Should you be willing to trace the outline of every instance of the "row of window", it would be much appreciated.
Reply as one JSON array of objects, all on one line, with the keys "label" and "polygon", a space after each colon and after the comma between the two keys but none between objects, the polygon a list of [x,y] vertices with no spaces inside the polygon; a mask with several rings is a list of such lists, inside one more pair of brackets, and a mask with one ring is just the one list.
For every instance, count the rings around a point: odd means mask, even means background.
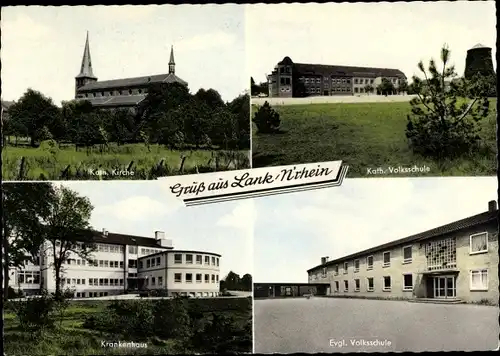
[{"label": "row of window", "polygon": [[[88,285],[91,286],[123,286],[124,284],[124,279],[112,278],[89,278],[88,281]],[[67,285],[86,285],[86,279],[84,278],[67,278],[62,281]]]},{"label": "row of window", "polygon": [[[98,267],[109,268],[119,268],[124,269],[124,262],[115,260],[91,260],[87,261],[83,259],[67,259],[65,262],[66,264],[80,266]],[[129,260],[129,268],[136,268],[136,260]]]},{"label": "row of window", "polygon": [[[200,274],[196,274],[196,283],[202,283],[203,281],[206,283],[218,283],[219,281],[219,276],[217,275],[213,275],[205,274],[204,277],[204,281],[202,278],[202,274],[198,273]],[[182,283],[183,281],[183,274],[181,273],[175,273],[174,276],[174,282],[177,283]],[[187,283],[193,283],[193,274],[191,273],[185,273],[185,277],[184,282]]]},{"label": "row of window", "polygon": [[191,254],[174,254],[174,263],[177,264],[183,264],[181,263],[189,264],[193,264],[195,259],[196,264],[200,265],[204,263],[206,265],[219,266],[219,259],[218,257],[210,256],[196,255],[194,258],[195,255]]},{"label": "row of window", "polygon": [[40,284],[41,279],[40,278],[41,276],[40,271],[18,271],[17,273],[17,277],[18,283],[39,284]]},{"label": "row of window", "polygon": [[87,292],[89,293],[81,292],[76,292],[76,298],[85,298],[86,296],[91,297],[99,297],[108,296],[108,292]]},{"label": "row of window", "polygon": [[145,94],[147,93],[147,89],[130,89],[128,90],[104,91],[100,92],[94,92],[82,94],[79,95],[80,98],[84,98],[82,97],[89,98],[101,97],[112,96],[130,95],[141,94]]}]

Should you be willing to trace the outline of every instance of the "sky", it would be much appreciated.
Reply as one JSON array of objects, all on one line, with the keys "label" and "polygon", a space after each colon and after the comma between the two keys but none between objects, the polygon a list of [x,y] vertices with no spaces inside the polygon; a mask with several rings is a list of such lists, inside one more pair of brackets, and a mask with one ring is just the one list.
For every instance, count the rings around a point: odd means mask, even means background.
[{"label": "sky", "polygon": [[149,237],[153,237],[156,230],[165,231],[165,238],[172,239],[174,249],[206,251],[221,254],[220,271],[221,277],[232,271],[242,276],[247,273],[253,274],[253,237],[251,213],[252,201],[242,201],[214,204],[192,207],[185,207],[182,202],[173,197],[168,188],[168,183],[149,181],[134,182],[128,181],[86,182],[59,182],[83,196],[88,197],[94,208],[90,222],[92,227],[99,231],[105,229],[111,232]]},{"label": "sky", "polygon": [[247,70],[256,82],[263,82],[277,63],[287,56],[297,63],[361,66],[398,69],[404,72],[408,78],[420,73],[416,64],[422,59],[427,66],[431,58],[438,60],[443,43],[447,43],[451,52],[451,61],[455,66],[459,75],[464,74],[466,51],[479,43],[494,49],[491,56],[495,57],[496,37],[496,13],[494,1],[453,1],[421,2],[372,3],[249,5],[247,9],[246,32]]},{"label": "sky", "polygon": [[173,45],[176,65],[176,74],[189,83],[192,94],[200,88],[217,90],[225,101],[230,101],[242,93],[249,85],[249,76],[245,72],[245,7],[230,4],[222,5],[78,6],[44,7],[34,6],[2,7],[1,12],[2,49],[1,53],[2,69],[2,100],[17,100],[29,87],[53,98],[55,104],[74,98],[75,76],[79,73],[87,31],[89,31],[90,50],[94,74],[100,80],[106,80],[167,73],[171,45]]},{"label": "sky", "polygon": [[496,177],[466,177],[420,178],[376,178],[346,179],[341,186],[300,193],[286,194],[262,198],[254,200],[254,279],[255,283],[290,282],[308,283],[307,270],[321,264],[321,257],[328,256],[331,260],[444,225],[488,210],[488,202],[498,198],[498,185]]}]

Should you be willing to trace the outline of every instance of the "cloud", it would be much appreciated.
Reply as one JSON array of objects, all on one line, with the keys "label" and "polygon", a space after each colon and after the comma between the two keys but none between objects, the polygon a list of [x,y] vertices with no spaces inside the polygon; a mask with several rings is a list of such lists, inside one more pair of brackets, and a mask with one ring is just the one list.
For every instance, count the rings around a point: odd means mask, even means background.
[{"label": "cloud", "polygon": [[134,196],[106,206],[96,209],[95,214],[108,214],[118,219],[122,219],[128,221],[141,221],[144,219],[151,219],[169,214],[178,209],[182,204],[180,201],[172,200],[166,203],[158,201],[146,196]]},{"label": "cloud", "polygon": [[47,26],[35,21],[29,16],[25,14],[19,14],[15,17],[10,20],[8,16],[9,12],[4,13],[2,9],[2,24],[1,28],[2,32],[2,39],[6,36],[11,38],[15,37],[16,41],[25,40],[39,40],[50,35],[52,30]]},{"label": "cloud", "polygon": [[237,229],[246,230],[252,230],[255,219],[254,218],[254,205],[253,200],[244,200],[237,205],[230,213],[221,217],[217,222],[217,226],[225,227],[229,227]]},{"label": "cloud", "polygon": [[228,47],[232,45],[236,40],[236,35],[222,31],[215,31],[217,32],[208,33],[199,35],[189,38],[181,40],[175,44],[176,50],[178,49],[181,51],[199,51],[208,49],[216,47]]}]

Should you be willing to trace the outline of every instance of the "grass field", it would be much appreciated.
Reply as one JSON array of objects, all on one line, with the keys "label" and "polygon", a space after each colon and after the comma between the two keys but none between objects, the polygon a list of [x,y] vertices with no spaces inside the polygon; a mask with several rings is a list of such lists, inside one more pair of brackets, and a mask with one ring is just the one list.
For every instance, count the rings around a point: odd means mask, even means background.
[{"label": "grass field", "polygon": [[[102,154],[96,147],[90,152],[83,148],[77,151],[74,147],[55,148],[44,143],[38,148],[11,146],[7,145],[2,151],[3,166],[2,171],[4,180],[38,180],[71,179],[151,179],[160,176],[195,173],[197,168],[199,172],[245,168],[249,167],[248,151],[215,151],[207,150],[175,151],[159,145],[152,145],[148,148],[143,144],[111,145]],[[125,170],[133,162],[130,172],[134,175],[121,174],[98,175],[92,174],[95,170],[105,170],[109,172],[113,170]],[[183,157],[186,158],[181,172],[180,168]],[[22,156],[25,158],[24,166],[21,170]]]},{"label": "grass field", "polygon": [[369,177],[368,169],[382,168],[387,174],[377,174],[378,177],[391,175],[387,168],[422,166],[429,166],[429,173],[419,173],[431,176],[496,175],[496,98],[490,101],[490,115],[481,122],[482,150],[473,156],[441,162],[435,161],[414,155],[408,145],[405,133],[407,117],[411,109],[409,102],[379,103],[347,103],[296,105],[287,105],[273,107],[280,115],[282,133],[271,135],[257,134],[255,124],[253,128],[252,142],[253,148],[253,168],[337,160],[341,160],[349,166],[348,177]]},{"label": "grass field", "polygon": [[[108,301],[72,301],[70,307],[65,311],[60,326],[58,320],[56,328],[40,332],[23,330],[20,326],[14,313],[6,310],[4,320],[4,347],[6,355],[105,355],[139,355],[192,354],[196,353],[190,348],[189,341],[177,339],[163,339],[157,335],[153,337],[124,335],[117,333],[104,332],[84,327],[85,319],[105,313],[107,306],[112,302]],[[251,322],[252,315],[251,302],[249,298],[241,298],[237,303],[240,308],[236,310],[230,306],[227,311],[221,311],[219,307],[216,313],[228,315],[233,318],[237,323],[244,324]],[[147,344],[147,348],[116,348],[102,347],[102,341],[109,342],[133,342],[143,344]],[[205,312],[203,318],[207,319],[210,313]],[[133,324],[135,315],[130,315]]]}]

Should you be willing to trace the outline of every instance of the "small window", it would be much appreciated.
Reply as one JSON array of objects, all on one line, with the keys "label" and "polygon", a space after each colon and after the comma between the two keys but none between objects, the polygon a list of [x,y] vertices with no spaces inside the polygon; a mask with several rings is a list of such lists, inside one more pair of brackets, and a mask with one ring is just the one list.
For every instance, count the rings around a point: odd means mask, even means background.
[{"label": "small window", "polygon": [[202,274],[196,274],[196,283],[202,283]]},{"label": "small window", "polygon": [[193,278],[191,273],[186,273],[186,283],[191,283],[193,282]]},{"label": "small window", "polygon": [[338,264],[337,266],[336,264],[334,267],[334,275],[338,275],[339,273],[338,274],[339,268]]},{"label": "small window", "polygon": [[470,273],[470,289],[473,290],[488,290],[488,272],[487,268],[482,270],[472,270]]},{"label": "small window", "polygon": [[334,286],[335,290],[333,291],[338,292],[339,292],[339,288],[340,290],[339,285],[339,281],[335,281],[335,288]]},{"label": "small window", "polygon": [[348,262],[344,262],[344,274],[347,274],[348,272]]},{"label": "small window", "polygon": [[373,256],[368,256],[366,261],[367,265],[367,270],[372,270],[373,268]]},{"label": "small window", "polygon": [[355,274],[357,272],[359,272],[360,261],[359,260],[355,260],[354,263],[354,270]]},{"label": "small window", "polygon": [[327,269],[325,266],[322,270],[322,277],[326,277],[327,275]]},{"label": "small window", "polygon": [[180,273],[175,273],[174,276],[174,282],[177,283],[182,283],[182,274]]},{"label": "small window", "polygon": [[204,279],[205,283],[209,283],[210,282],[210,278],[209,274],[205,274]]},{"label": "small window", "polygon": [[405,246],[407,247],[403,247],[403,263],[411,263],[412,261],[412,246]]},{"label": "small window", "polygon": [[188,264],[192,264],[193,262],[193,255],[189,254],[187,254],[186,257],[186,263]]},{"label": "small window", "polygon": [[408,291],[414,290],[413,289],[413,275],[411,274],[407,274],[403,276],[404,281],[403,286],[403,290]]},{"label": "small window", "polygon": [[384,252],[383,255],[383,267],[389,267],[390,265],[391,255],[389,251],[388,252]]},{"label": "small window", "polygon": [[474,254],[483,253],[488,251],[488,238],[487,240],[488,235],[485,231],[484,233],[475,234],[470,236],[470,254]]},{"label": "small window", "polygon": [[174,257],[174,263],[177,264],[182,264],[182,254],[175,254]]},{"label": "small window", "polygon": [[348,280],[344,280],[344,292],[348,292],[349,290],[349,284]]},{"label": "small window", "polygon": [[202,255],[196,255],[196,263],[198,264],[202,264]]},{"label": "small window", "polygon": [[209,256],[205,256],[204,261],[204,263],[208,265],[209,263],[210,265],[210,257]]},{"label": "small window", "polygon": [[391,289],[391,278],[390,276],[387,276],[383,277],[384,282],[384,286],[383,290],[386,291],[390,291]]},{"label": "small window", "polygon": [[355,291],[358,292],[360,291],[360,281],[359,279],[355,279]]},{"label": "small window", "polygon": [[374,279],[370,277],[371,278],[367,278],[367,291],[371,292],[374,291]]}]

